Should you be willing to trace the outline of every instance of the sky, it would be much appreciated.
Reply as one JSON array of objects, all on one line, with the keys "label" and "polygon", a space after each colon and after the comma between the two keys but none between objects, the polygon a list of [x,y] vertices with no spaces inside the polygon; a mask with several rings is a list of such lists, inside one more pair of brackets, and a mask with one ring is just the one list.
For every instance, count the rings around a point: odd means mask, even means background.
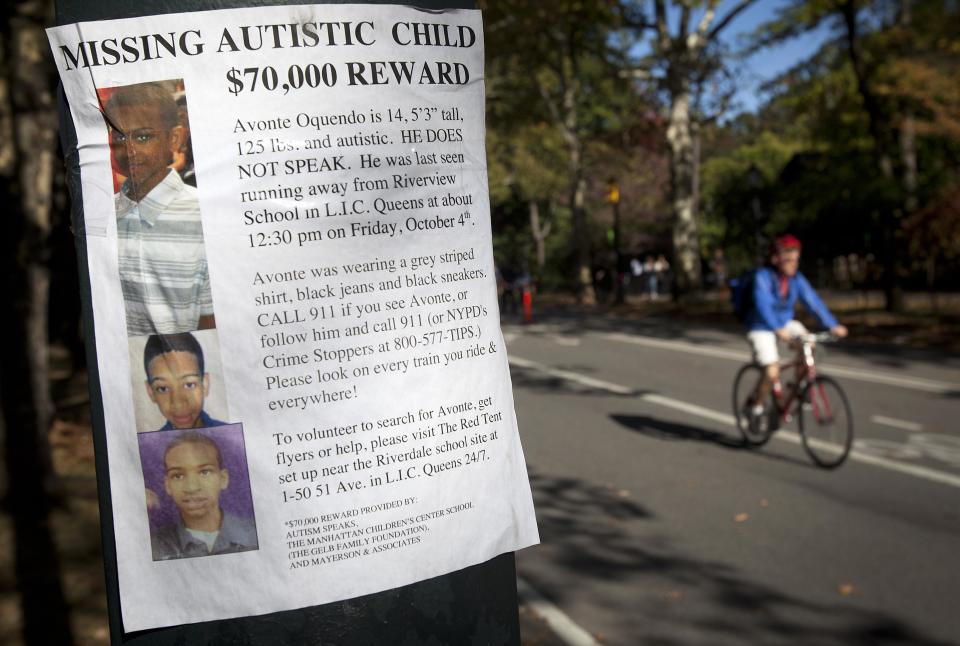
[{"label": "sky", "polygon": [[[735,101],[739,106],[739,111],[755,112],[764,97],[758,94],[758,89],[764,82],[773,78],[814,54],[830,35],[828,27],[822,26],[816,30],[755,54],[744,62],[741,85],[736,93]],[[780,7],[789,4],[789,0],[759,0],[755,4],[738,16],[721,34],[721,39],[733,49],[737,49],[743,37],[755,30],[757,26],[773,18]],[[717,15],[718,19],[726,15],[730,8],[736,4],[736,0],[722,0]]]},{"label": "sky", "polygon": [[[830,36],[830,27],[822,26],[817,29],[758,52],[741,63],[738,76],[740,83],[734,98],[734,109],[721,120],[727,120],[742,112],[755,112],[765,98],[758,90],[763,84],[813,55]],[[732,52],[743,48],[745,38],[760,25],[774,18],[781,8],[790,4],[792,0],[759,0],[735,18],[719,36]],[[721,0],[714,21],[722,19],[740,0]],[[676,8],[677,2],[673,0],[669,16],[671,31],[675,33],[679,12]],[[635,47],[634,54],[640,55],[649,50],[649,40]],[[703,11],[694,14],[692,21],[694,27]]]}]

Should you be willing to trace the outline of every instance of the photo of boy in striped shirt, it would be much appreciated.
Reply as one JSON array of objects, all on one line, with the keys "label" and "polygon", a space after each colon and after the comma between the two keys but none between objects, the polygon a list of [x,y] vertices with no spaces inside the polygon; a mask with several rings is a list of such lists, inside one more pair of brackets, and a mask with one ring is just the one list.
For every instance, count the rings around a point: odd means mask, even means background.
[{"label": "photo of boy in striped shirt", "polygon": [[176,82],[163,81],[122,86],[111,90],[103,108],[110,130],[110,145],[115,167],[125,178],[115,196],[117,223],[119,272],[124,300],[128,335],[171,334],[215,327],[213,307],[197,191],[186,184],[171,166],[175,152],[183,150],[186,135],[181,123],[173,91]]}]

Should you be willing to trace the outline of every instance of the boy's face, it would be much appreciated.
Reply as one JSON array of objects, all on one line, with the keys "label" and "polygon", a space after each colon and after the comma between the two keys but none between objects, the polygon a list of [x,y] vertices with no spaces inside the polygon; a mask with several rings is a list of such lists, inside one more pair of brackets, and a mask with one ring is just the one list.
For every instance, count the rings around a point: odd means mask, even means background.
[{"label": "boy's face", "polygon": [[167,127],[158,108],[149,104],[117,107],[111,111],[111,148],[119,170],[129,179],[129,198],[139,201],[161,182],[168,173],[173,152],[180,149],[182,130],[181,126]]},{"label": "boy's face", "polygon": [[780,274],[791,277],[797,273],[799,265],[800,251],[796,249],[780,250],[773,257],[774,264],[777,268]]},{"label": "boy's face", "polygon": [[165,459],[165,489],[178,508],[184,523],[187,527],[215,517],[219,510],[219,500],[220,492],[227,488],[229,481],[228,471],[219,467],[216,450],[208,444],[193,442],[186,442],[175,447],[168,452]]},{"label": "boy's face", "polygon": [[209,394],[209,375],[199,373],[199,366],[196,356],[189,352],[175,351],[159,355],[149,362],[146,386],[149,397],[158,407],[160,411],[175,429],[199,428],[202,424],[201,417],[205,397]]}]

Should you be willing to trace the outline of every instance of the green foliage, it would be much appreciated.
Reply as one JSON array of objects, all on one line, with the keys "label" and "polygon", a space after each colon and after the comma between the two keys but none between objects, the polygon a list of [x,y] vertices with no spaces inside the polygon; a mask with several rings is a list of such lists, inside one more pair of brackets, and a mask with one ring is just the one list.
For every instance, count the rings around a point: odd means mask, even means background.
[{"label": "green foliage", "polygon": [[[883,259],[893,253],[892,240],[901,237],[899,265],[887,264],[902,279],[929,262],[931,255],[953,263],[955,245],[943,237],[956,230],[957,163],[960,159],[960,86],[955,79],[960,63],[960,8],[944,0],[914,0],[906,7],[905,2],[854,1],[853,23],[845,21],[843,0],[795,0],[786,5],[774,21],[760,27],[753,37],[757,49],[826,23],[837,35],[809,58],[768,85],[775,95],[757,114],[714,132],[714,153],[703,165],[704,249],[722,245],[732,261],[748,259],[760,238],[788,229],[815,244],[805,251],[827,261],[850,252]],[[763,182],[748,181],[750,167],[758,170]],[[907,163],[912,159],[917,169],[913,176]],[[904,140],[906,127],[916,136]]]},{"label": "green foliage", "polygon": [[488,155],[490,162],[490,182],[491,198],[495,204],[515,198],[521,200],[550,200],[566,193],[569,179],[564,172],[566,164],[564,146],[556,130],[544,122],[526,124],[506,131],[492,128],[487,137]]},{"label": "green foliage", "polygon": [[768,130],[764,130],[756,136],[736,147],[728,154],[715,156],[704,163],[702,171],[702,185],[704,208],[701,236],[701,254],[707,258],[711,250],[718,247],[724,249],[733,270],[738,271],[752,264],[756,251],[757,229],[768,239],[786,219],[775,209],[773,190],[778,178],[792,158],[803,148],[801,141],[783,137]]},{"label": "green foliage", "polygon": [[[570,262],[566,273],[575,275],[577,263],[606,253],[603,236],[594,234],[594,209],[605,211],[609,206],[587,198],[581,211],[574,214],[573,205],[576,188],[606,181],[608,176],[620,176],[635,148],[629,140],[644,112],[638,110],[637,86],[621,76],[627,60],[615,35],[618,20],[617,3],[607,0],[563,0],[547,3],[513,0],[490,0],[480,3],[485,10],[487,62],[488,126],[488,152],[492,203],[501,259],[516,266],[523,265],[533,268],[534,244],[529,218],[530,201],[538,202],[544,225],[550,227],[546,243],[548,273],[560,272],[556,264]],[[581,218],[580,235],[573,236],[575,218]]]},{"label": "green foliage", "polygon": [[[788,0],[772,22],[761,26],[751,38],[754,51],[815,28],[827,27],[834,36],[808,58],[767,85],[772,97],[758,112],[719,126],[704,118],[702,98],[695,99],[693,109],[702,137],[700,177],[700,253],[706,258],[718,247],[725,250],[733,271],[752,262],[762,241],[786,229],[812,242],[805,252],[829,263],[836,256],[854,253],[882,260],[897,250],[900,273],[918,271],[932,258],[943,263],[960,263],[956,230],[960,158],[960,6],[948,0],[856,0]],[[530,223],[530,203],[537,203],[542,223],[549,224],[544,275],[554,285],[570,284],[585,246],[594,265],[609,263],[612,208],[606,201],[606,183],[613,177],[620,185],[621,248],[629,255],[669,249],[671,214],[665,114],[671,91],[667,72],[673,65],[694,86],[708,76],[720,84],[731,53],[709,44],[698,61],[683,59],[678,31],[665,40],[655,38],[642,61],[626,54],[656,26],[655,2],[648,0],[563,0],[547,3],[530,0],[485,0],[487,65],[489,173],[499,259],[534,270],[534,243]],[[706,2],[677,2],[668,26],[674,30],[682,13],[694,27]],[[581,216],[572,211],[572,196],[581,177],[586,188]],[[916,161],[916,173],[910,176],[910,158]],[[904,132],[916,135],[906,145]]]}]

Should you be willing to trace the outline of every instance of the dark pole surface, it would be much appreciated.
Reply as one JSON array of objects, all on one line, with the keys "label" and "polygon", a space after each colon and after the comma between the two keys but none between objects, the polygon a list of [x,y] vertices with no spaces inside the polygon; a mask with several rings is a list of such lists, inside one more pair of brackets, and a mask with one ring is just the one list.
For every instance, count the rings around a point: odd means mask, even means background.
[{"label": "dark pole surface", "polygon": [[[469,644],[516,645],[520,643],[514,558],[512,553],[501,555],[485,563],[397,589],[331,604],[252,617],[199,623],[134,633],[124,633],[121,616],[102,398],[99,382],[89,278],[76,133],[61,91],[61,139],[66,161],[78,257],[91,393],[91,403],[111,641],[115,644],[135,644],[139,646],[303,646],[314,645],[347,646],[443,644]],[[303,0],[139,0],[56,0],[57,24],[192,11],[258,6],[303,4]],[[475,8],[474,0],[417,0],[416,5],[426,9]],[[361,4],[393,4],[384,0],[352,1]]]},{"label": "dark pole surface", "polygon": [[51,230],[54,183],[48,172],[55,149],[56,100],[52,88],[51,67],[42,55],[46,45],[42,28],[50,19],[47,3],[18,0],[4,3],[0,28],[0,76],[5,95],[0,98],[0,111],[7,122],[0,146],[5,161],[0,162],[0,198],[4,207],[4,225],[0,243],[0,270],[4,301],[4,315],[0,327],[4,342],[0,367],[0,481],[0,503],[9,518],[9,559],[19,603],[19,627],[14,621],[4,629],[11,640],[19,634],[25,645],[74,643],[51,516],[60,499],[62,485],[53,470],[48,436],[55,411],[50,385],[48,323],[52,253]]},{"label": "dark pole surface", "polygon": [[611,204],[613,212],[613,242],[615,261],[614,277],[615,285],[615,304],[623,304],[625,300],[623,277],[623,268],[621,244],[620,201],[621,196],[619,183],[615,178],[611,178],[608,183],[608,190],[607,201]]},{"label": "dark pole surface", "polygon": [[614,240],[616,269],[615,273],[616,285],[616,304],[622,304],[625,302],[624,285],[624,270],[622,257],[620,214],[619,197],[613,204],[614,228]]}]

